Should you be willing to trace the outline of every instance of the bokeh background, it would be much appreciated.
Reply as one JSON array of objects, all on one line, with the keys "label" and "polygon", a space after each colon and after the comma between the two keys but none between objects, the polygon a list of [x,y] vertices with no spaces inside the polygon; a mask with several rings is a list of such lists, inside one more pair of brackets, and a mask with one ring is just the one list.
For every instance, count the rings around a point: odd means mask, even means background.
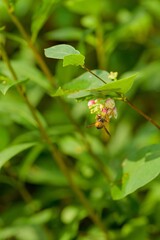
[{"label": "bokeh background", "polygon": [[[87,101],[77,102],[73,99],[65,98],[65,102],[61,103],[49,94],[51,87],[45,75],[38,65],[32,50],[18,30],[7,12],[5,1],[0,0],[0,43],[4,45],[9,58],[19,80],[24,80],[25,87],[29,99],[36,108],[47,131],[58,150],[65,156],[67,166],[71,171],[75,182],[84,193],[91,205],[105,225],[111,239],[124,240],[160,240],[160,194],[159,177],[142,188],[121,200],[113,201],[110,192],[110,184],[105,181],[103,174],[98,168],[93,158],[97,156],[101,159],[102,163],[109,168],[114,179],[119,170],[122,162],[128,152],[134,152],[138,148],[159,143],[160,139],[159,130],[123,102],[117,101],[118,119],[110,123],[111,140],[103,132],[93,128],[85,128],[89,124],[94,122],[94,117],[90,115],[87,105]],[[59,87],[85,72],[82,68],[70,66],[64,68],[61,61],[45,58],[44,49],[53,45],[64,43],[72,45],[86,56],[86,66],[90,69],[102,69],[108,71],[118,71],[118,78],[137,73],[136,81],[127,96],[136,106],[150,116],[156,121],[160,123],[160,0],[133,0],[129,1],[107,0],[18,0],[16,1],[9,1],[13,6],[15,14],[43,58],[54,77],[54,84]],[[106,239],[105,235],[91,220],[86,209],[82,205],[70,188],[63,174],[53,160],[39,133],[34,119],[14,87],[4,95],[0,94],[0,147],[2,151],[14,144],[35,141],[40,143],[20,153],[7,162],[0,171],[0,240],[102,240]],[[0,61],[0,75],[12,77],[1,58]],[[84,138],[88,139],[90,152]]]}]

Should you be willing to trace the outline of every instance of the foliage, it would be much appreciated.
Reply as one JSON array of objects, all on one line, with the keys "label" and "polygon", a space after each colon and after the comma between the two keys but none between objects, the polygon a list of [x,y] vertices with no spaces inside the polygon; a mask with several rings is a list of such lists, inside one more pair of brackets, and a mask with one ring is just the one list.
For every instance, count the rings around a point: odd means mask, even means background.
[{"label": "foliage", "polygon": [[2,0],[0,4],[0,104],[0,150],[0,186],[1,190],[0,205],[0,239],[35,240],[69,240],[74,239],[81,240],[96,239],[121,240],[134,240],[159,239],[160,219],[160,192],[159,188],[160,154],[159,111],[160,73],[159,19],[160,5],[158,0],[127,1],[93,0],[53,0],[17,1]]}]

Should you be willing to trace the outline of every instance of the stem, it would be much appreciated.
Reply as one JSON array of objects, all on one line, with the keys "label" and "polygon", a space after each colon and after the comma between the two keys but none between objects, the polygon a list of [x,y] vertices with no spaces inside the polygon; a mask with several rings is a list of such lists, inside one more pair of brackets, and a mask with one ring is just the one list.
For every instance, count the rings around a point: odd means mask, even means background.
[{"label": "stem", "polygon": [[128,104],[128,105],[142,116],[148,121],[152,123],[156,128],[160,129],[160,125],[153,120],[152,118],[147,115],[142,111],[138,108],[126,98],[125,98],[122,100]]},{"label": "stem", "polygon": [[32,42],[29,36],[23,27],[21,23],[18,18],[14,15],[13,7],[10,4],[8,0],[3,0],[7,7],[8,12],[13,22],[16,26],[19,31],[28,44],[28,46],[32,49],[34,56],[42,70],[45,74],[47,78],[53,87],[55,87],[55,83],[53,82],[52,75],[47,66],[42,57],[39,53],[38,51]]},{"label": "stem", "polygon": [[92,71],[84,65],[84,66],[81,67],[86,70],[86,71],[90,73],[100,80],[102,82],[106,84],[107,84],[104,80],[97,75]]},{"label": "stem", "polygon": [[[43,71],[50,82],[52,86],[56,86],[56,85],[53,81],[52,75],[49,70],[46,64],[41,56],[33,44],[29,36],[25,30],[24,29],[20,22],[17,18],[13,13],[13,9],[10,5],[8,1],[9,0],[3,0],[5,3],[7,7],[8,12],[12,20],[15,24],[22,35],[28,44],[28,45],[32,50],[38,63],[42,70]],[[134,105],[127,99],[125,99],[124,102],[125,102],[132,108],[141,115],[147,120],[153,124],[153,125],[159,129],[160,129],[159,123],[158,125],[151,117],[147,116],[144,112],[139,109]],[[85,70],[89,72],[96,77],[102,82],[106,84],[107,84],[104,80],[94,73],[89,69],[85,66],[82,66]]]},{"label": "stem", "polygon": [[98,65],[100,69],[105,69],[106,65],[105,67],[106,64],[105,63],[105,55],[104,42],[103,25],[101,21],[101,17],[99,15],[97,18],[96,36],[97,41],[96,48],[98,63]]},{"label": "stem", "polygon": [[109,170],[103,163],[100,158],[96,155],[92,149],[90,144],[87,139],[84,133],[80,127],[77,123],[72,117],[68,108],[68,105],[64,102],[62,102],[60,101],[61,104],[63,104],[63,108],[69,118],[71,122],[75,127],[76,131],[79,133],[82,138],[82,140],[85,144],[89,153],[93,158],[96,163],[101,171],[104,175],[107,181],[108,182],[112,182],[113,180],[109,172]]},{"label": "stem", "polygon": [[[156,122],[150,117],[141,110],[127,99],[126,97],[120,97],[119,100],[121,100],[125,102],[133,109],[142,116],[153,125],[157,128],[160,129],[160,125]],[[97,75],[91,71],[91,70],[84,66],[83,67],[84,69],[89,72],[96,77],[101,81],[106,84],[107,84],[106,82]],[[117,93],[118,96],[121,96],[119,95],[121,94]],[[117,99],[118,101],[118,98]]]},{"label": "stem", "polygon": [[20,182],[20,180],[18,179],[16,179],[16,175],[13,171],[8,168],[5,169],[5,170],[7,174],[8,178],[9,176],[9,181],[6,181],[10,184],[18,191],[22,198],[26,203],[28,203],[32,200],[32,196],[31,195],[25,187],[24,183]]},{"label": "stem", "polygon": [[[54,81],[51,73],[46,64],[44,60],[39,53],[32,42],[30,37],[25,30],[18,18],[14,15],[13,10],[10,5],[9,6],[8,0],[2,0],[6,3],[8,11],[8,12],[12,20],[17,27],[23,37],[26,41],[33,52],[36,59],[39,64],[40,67],[44,74],[45,74],[51,85],[55,87],[56,85]],[[95,155],[91,148],[89,143],[86,138],[86,137],[80,127],[74,119],[70,113],[70,110],[69,110],[67,105],[63,99],[61,98],[59,98],[59,102],[62,106],[68,117],[82,137],[85,142],[89,152],[97,164],[107,180],[107,181],[111,181],[111,177],[108,170],[104,165],[99,157]],[[84,69],[89,72],[100,80],[104,83],[106,84],[106,82],[95,74],[89,69],[87,67],[83,66]]]},{"label": "stem", "polygon": [[[103,224],[97,214],[95,213],[87,199],[83,193],[77,186],[74,182],[69,168],[66,166],[65,162],[65,158],[61,153],[57,151],[56,147],[52,144],[52,142],[38,116],[36,110],[29,100],[21,85],[17,85],[17,88],[19,93],[22,97],[30,110],[37,124],[39,130],[43,139],[47,143],[47,147],[48,146],[53,159],[54,159],[68,181],[69,184],[71,188],[82,204],[88,212],[89,215],[93,222],[105,233],[106,239],[109,239],[108,234]],[[1,46],[1,51],[2,57],[4,61],[8,67],[15,81],[19,81],[14,70],[4,49]]]}]

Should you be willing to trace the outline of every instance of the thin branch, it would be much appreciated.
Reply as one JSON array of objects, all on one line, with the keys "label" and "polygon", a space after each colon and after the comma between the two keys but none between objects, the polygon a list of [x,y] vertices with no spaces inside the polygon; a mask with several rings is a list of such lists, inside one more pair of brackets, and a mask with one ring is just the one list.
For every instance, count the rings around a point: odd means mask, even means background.
[{"label": "thin branch", "polygon": [[[127,99],[126,97],[121,97],[119,100],[126,102],[129,106],[142,116],[153,125],[157,128],[160,129],[160,125],[156,122],[150,117],[141,110]],[[84,69],[89,72],[96,77],[101,81],[106,84],[107,84],[106,82],[92,71],[86,67],[84,65],[83,67]],[[121,96],[119,95],[121,94],[117,93],[118,96]],[[118,101],[118,98],[117,99]]]},{"label": "thin branch", "polygon": [[[38,116],[36,110],[29,100],[23,89],[20,85],[17,85],[17,87],[18,91],[23,98],[26,104],[30,110],[37,124],[39,130],[43,139],[44,139],[48,146],[53,159],[54,159],[68,181],[69,184],[71,188],[82,204],[88,212],[89,215],[93,222],[105,233],[106,239],[107,240],[109,239],[108,234],[102,222],[96,213],[95,213],[87,199],[83,193],[77,185],[75,184],[69,169],[66,165],[65,162],[65,158],[56,148],[52,143],[52,142]],[[2,47],[1,50],[2,57],[9,69],[15,81],[19,81],[14,70],[4,49]]]},{"label": "thin branch", "polygon": [[21,23],[14,13],[14,11],[13,6],[11,6],[8,0],[3,0],[7,7],[8,12],[13,22],[16,26],[19,31],[28,44],[28,46],[32,49],[34,56],[42,70],[45,74],[50,83],[54,88],[56,84],[53,82],[53,78],[51,73],[48,68],[42,57],[39,53],[38,51],[32,42],[30,37],[27,33],[23,27]]},{"label": "thin branch", "polygon": [[[41,69],[51,84],[51,86],[56,86],[55,82],[52,80],[54,80],[52,74],[49,69],[44,60],[41,56],[32,42],[30,37],[25,30],[18,18],[15,16],[13,11],[8,2],[8,0],[4,0],[7,6],[9,15],[23,37],[26,41],[33,52],[36,59]],[[93,151],[83,132],[80,128],[80,127],[74,119],[70,113],[70,111],[65,101],[61,98],[59,98],[59,103],[62,105],[63,109],[67,115],[71,122],[82,137],[85,142],[88,149],[89,154],[90,153],[94,160],[97,164],[107,180],[108,181],[110,182],[111,180],[111,176],[109,173],[109,171],[106,166],[105,167],[101,160]],[[87,67],[83,66],[84,69],[89,72],[100,80],[104,83],[106,84],[106,82],[95,74],[90,70]]]},{"label": "thin branch", "polygon": [[106,84],[107,84],[104,80],[97,75],[92,71],[84,65],[84,66],[81,67],[86,70],[86,71],[90,73],[100,80],[102,82]]},{"label": "thin branch", "polygon": [[150,117],[147,115],[136,106],[132,103],[126,98],[125,98],[122,100],[128,104],[128,105],[142,116],[148,121],[153,124],[156,128],[160,129],[160,125],[156,122]]},{"label": "thin branch", "polygon": [[22,198],[26,203],[29,203],[32,199],[32,197],[28,190],[26,188],[23,182],[20,181],[20,179],[17,179],[16,176],[15,172],[14,172],[8,168],[6,168],[5,171],[7,175],[8,178],[9,176],[9,181],[6,181],[10,184],[18,191]]},{"label": "thin branch", "polygon": [[108,182],[112,182],[113,180],[109,170],[107,166],[103,164],[103,163],[99,157],[100,156],[97,156],[94,152],[91,147],[91,145],[86,137],[85,133],[82,130],[73,117],[72,117],[67,105],[66,102],[62,101],[59,102],[63,105],[63,108],[69,118],[71,122],[75,127],[77,132],[79,133],[82,138],[82,140],[85,144],[85,146],[86,146],[89,153],[92,157],[96,163],[100,170],[103,174],[107,181]]},{"label": "thin branch", "polygon": [[[9,0],[3,0],[7,6],[8,12],[12,20],[15,24],[24,38],[27,42],[29,46],[32,50],[34,54],[36,59],[40,66],[42,70],[43,71],[50,82],[52,86],[53,86],[57,85],[53,82],[53,78],[52,75],[49,70],[45,62],[35,47],[26,31],[25,30],[18,19],[14,14],[13,12],[13,8],[10,5],[8,1]],[[159,129],[160,129],[159,123],[158,125],[152,118],[148,116],[134,105],[127,99],[126,98],[124,102],[125,102],[132,108],[141,115],[147,120],[153,124],[153,125]],[[106,84],[107,84],[106,82],[92,71],[85,66],[82,66],[85,70],[89,72],[96,77],[102,82]]]}]

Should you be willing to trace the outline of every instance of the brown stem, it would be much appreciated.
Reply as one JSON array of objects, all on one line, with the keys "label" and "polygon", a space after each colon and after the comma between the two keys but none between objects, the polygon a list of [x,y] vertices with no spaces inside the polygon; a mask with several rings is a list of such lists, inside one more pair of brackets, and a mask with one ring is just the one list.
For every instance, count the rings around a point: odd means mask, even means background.
[{"label": "brown stem", "polygon": [[142,111],[138,108],[126,98],[125,98],[122,100],[128,104],[128,105],[142,116],[148,121],[152,123],[156,128],[160,129],[160,125],[153,120],[152,118],[147,115]]},{"label": "brown stem", "polygon": [[8,12],[13,22],[16,26],[19,31],[28,44],[28,45],[32,50],[34,54],[35,58],[37,61],[42,70],[45,74],[49,81],[54,88],[55,84],[53,81],[53,78],[51,73],[48,68],[42,57],[39,53],[38,51],[32,42],[30,37],[25,30],[22,25],[18,18],[14,15],[13,7],[10,5],[8,0],[3,0],[5,3],[7,7]]},{"label": "brown stem", "polygon": [[[150,117],[137,107],[132,103],[125,97],[122,97],[119,99],[125,102],[133,109],[146,119],[148,121],[152,124],[157,128],[160,129],[160,125],[156,122]],[[83,67],[84,69],[89,72],[96,77],[101,81],[106,84],[107,84],[106,82],[97,75],[91,71],[91,70],[84,66]],[[118,96],[122,96],[118,93],[117,94]]]},{"label": "brown stem", "polygon": [[[45,74],[48,79],[52,85],[53,86],[55,86],[55,84],[53,81],[52,75],[49,70],[43,59],[33,44],[30,38],[17,18],[13,13],[13,9],[10,5],[8,1],[9,0],[3,0],[7,6],[8,12],[12,20],[15,24],[24,38],[27,42],[29,46],[32,50],[34,54],[36,59],[40,66],[42,70]],[[153,124],[153,125],[159,129],[160,129],[159,123],[158,125],[152,118],[148,116],[134,105],[127,99],[123,102],[125,102],[132,108],[141,115],[147,120]],[[96,77],[102,82],[106,84],[107,84],[104,80],[97,75],[85,66],[82,66],[85,70],[89,72]]]},{"label": "brown stem", "polygon": [[85,134],[77,123],[74,119],[75,118],[72,118],[71,114],[68,108],[68,106],[64,101],[60,101],[60,102],[63,106],[63,108],[69,118],[71,122],[75,127],[76,131],[79,133],[82,138],[82,140],[85,144],[89,153],[92,157],[96,163],[100,170],[103,174],[105,177],[107,181],[108,182],[112,182],[113,180],[108,168],[103,163],[99,157],[95,154],[91,147],[91,145],[87,139]]},{"label": "brown stem", "polygon": [[10,178],[8,182],[10,184],[18,190],[20,195],[21,195],[22,199],[27,203],[28,203],[32,200],[32,196],[31,195],[25,187],[24,183],[22,182],[18,179],[16,179],[16,175],[15,172],[14,172],[8,168],[5,169],[5,170],[7,174],[7,178],[8,177]]},{"label": "brown stem", "polygon": [[[10,15],[12,20],[15,24],[19,30],[21,34],[26,41],[33,52],[41,69],[44,73],[49,81],[52,85],[52,86],[56,86],[55,82],[53,81],[53,77],[44,60],[39,53],[32,42],[30,37],[27,33],[17,17],[14,14],[8,3],[8,0],[4,0],[7,6],[9,15]],[[61,98],[59,98],[59,102],[62,106],[68,117],[82,137],[85,141],[89,152],[97,164],[98,164],[99,168],[103,173],[107,180],[107,181],[111,181],[111,177],[109,173],[109,170],[103,164],[100,158],[93,153],[92,148],[91,148],[89,143],[84,135],[83,131],[81,130],[79,126],[70,113],[70,112],[67,105],[63,99]],[[95,74],[90,70],[87,67],[83,66],[84,69],[89,72],[100,80],[104,83],[106,84],[106,82]]]},{"label": "brown stem", "polygon": [[81,67],[86,70],[86,71],[90,73],[100,80],[102,82],[106,84],[107,84],[104,80],[97,75],[92,71],[84,65],[84,66]]},{"label": "brown stem", "polygon": [[[98,216],[94,211],[90,205],[90,204],[85,196],[78,186],[75,184],[69,169],[66,165],[65,162],[65,158],[61,153],[57,151],[56,147],[52,144],[52,142],[38,116],[36,110],[29,100],[23,88],[19,85],[17,85],[17,88],[19,93],[23,98],[26,104],[30,110],[37,124],[39,130],[43,139],[44,139],[48,146],[51,153],[53,159],[54,159],[68,181],[69,184],[71,188],[82,204],[86,209],[87,210],[90,217],[95,224],[105,233],[106,239],[109,239],[108,234],[103,224]],[[9,69],[15,81],[19,81],[14,70],[4,49],[2,47],[1,49],[2,57]]]}]

